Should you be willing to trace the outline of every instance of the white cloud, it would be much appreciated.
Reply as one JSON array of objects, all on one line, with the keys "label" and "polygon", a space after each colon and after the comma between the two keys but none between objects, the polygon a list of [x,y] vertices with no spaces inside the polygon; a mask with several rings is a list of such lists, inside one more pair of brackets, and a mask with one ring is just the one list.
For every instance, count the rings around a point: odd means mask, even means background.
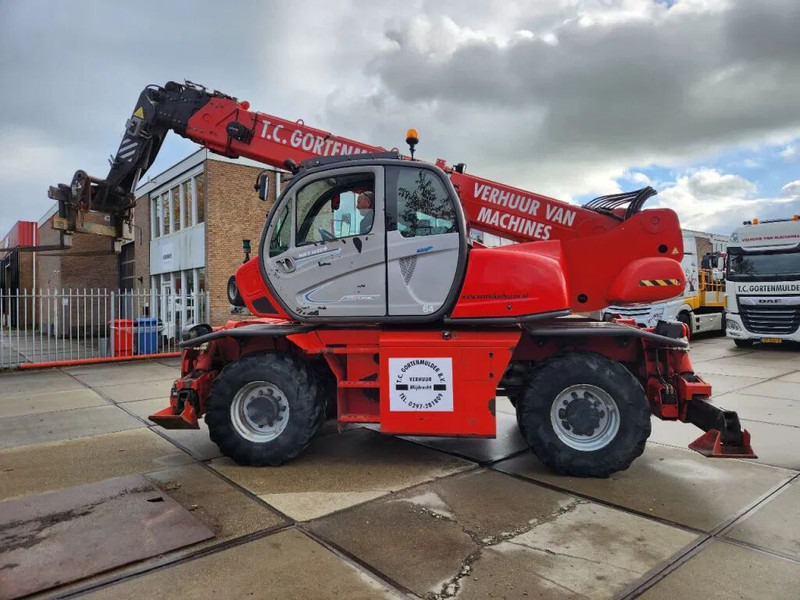
[{"label": "white cloud", "polygon": [[677,212],[680,217],[682,227],[723,234],[728,233],[743,221],[755,217],[763,219],[782,218],[795,213],[800,209],[800,180],[785,185],[780,198],[757,197],[755,184],[737,175],[721,173],[713,169],[701,169],[678,177],[675,183],[661,192],[654,205],[671,208]]},{"label": "white cloud", "polygon": [[795,180],[783,186],[781,190],[781,196],[785,198],[791,198],[793,199],[800,198],[800,180]]},{"label": "white cloud", "polygon": [[792,161],[800,156],[800,148],[796,145],[793,144],[786,147],[780,154],[783,159],[787,161]]},{"label": "white cloud", "polygon": [[[116,151],[124,121],[144,85],[188,78],[250,101],[255,109],[381,146],[401,146],[406,128],[416,126],[421,134],[420,157],[468,163],[471,172],[560,198],[617,192],[616,178],[649,164],[681,168],[735,145],[788,144],[800,134],[800,105],[789,91],[800,86],[800,4],[794,0],[682,0],[671,6],[649,0],[439,0],[409,0],[398,5],[355,0],[345,3],[316,0],[294,3],[234,2],[221,20],[217,2],[169,3],[141,0],[135,5],[89,2],[51,3],[32,1],[0,3],[0,88],[11,91],[0,96],[0,137],[14,133],[13,149],[0,149],[0,168],[27,176],[20,184],[0,177],[0,215],[19,214],[19,201],[41,213],[51,205],[44,194],[48,185],[68,180],[78,167],[103,177],[106,157]],[[744,178],[705,170],[689,176],[672,193],[708,203],[753,202],[755,191]],[[164,145],[164,157],[186,149],[172,138]]]},{"label": "white cloud", "polygon": [[686,177],[679,179],[679,184],[686,185],[687,189],[697,198],[701,200],[706,200],[718,198],[728,198],[745,199],[757,190],[755,184],[740,176],[731,174],[723,174],[714,169],[701,169]]}]

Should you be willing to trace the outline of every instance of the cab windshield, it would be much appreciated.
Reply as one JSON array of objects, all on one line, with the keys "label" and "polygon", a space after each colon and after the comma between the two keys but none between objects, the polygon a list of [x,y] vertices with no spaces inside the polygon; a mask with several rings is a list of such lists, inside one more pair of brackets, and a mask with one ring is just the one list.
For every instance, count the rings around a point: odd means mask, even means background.
[{"label": "cab windshield", "polygon": [[740,252],[730,253],[728,259],[728,279],[735,280],[768,278],[773,279],[800,278],[800,248],[789,251],[781,251],[750,253]]}]

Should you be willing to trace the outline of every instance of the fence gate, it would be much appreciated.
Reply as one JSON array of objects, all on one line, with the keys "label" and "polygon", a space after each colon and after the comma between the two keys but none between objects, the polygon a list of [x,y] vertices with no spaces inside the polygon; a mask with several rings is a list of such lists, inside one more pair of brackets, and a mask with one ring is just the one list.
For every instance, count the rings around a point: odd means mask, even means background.
[{"label": "fence gate", "polygon": [[148,290],[68,289],[0,290],[0,369],[15,367],[24,364],[109,357],[123,358],[138,355],[163,354],[177,351],[181,331],[187,326],[208,321],[208,291],[177,295],[168,288]]}]

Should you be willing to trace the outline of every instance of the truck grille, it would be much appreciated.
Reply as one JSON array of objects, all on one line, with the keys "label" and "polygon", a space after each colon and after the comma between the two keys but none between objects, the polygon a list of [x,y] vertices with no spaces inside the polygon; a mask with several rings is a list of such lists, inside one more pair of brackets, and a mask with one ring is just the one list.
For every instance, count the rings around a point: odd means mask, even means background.
[{"label": "truck grille", "polygon": [[778,334],[791,334],[797,331],[800,324],[800,306],[782,305],[768,306],[764,305],[756,306],[740,304],[740,312],[744,326],[750,332],[763,335]]},{"label": "truck grille", "polygon": [[622,306],[609,306],[606,310],[607,313],[618,314],[623,317],[633,319],[637,321],[637,323],[644,323],[649,317],[651,310],[649,306],[634,307]]}]

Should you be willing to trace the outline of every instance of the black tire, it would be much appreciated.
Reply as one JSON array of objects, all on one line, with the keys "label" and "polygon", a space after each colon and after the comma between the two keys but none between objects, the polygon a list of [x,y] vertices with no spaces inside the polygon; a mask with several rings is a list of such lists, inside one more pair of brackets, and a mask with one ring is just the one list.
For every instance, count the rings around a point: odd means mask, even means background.
[{"label": "black tire", "polygon": [[336,377],[324,360],[318,360],[309,364],[315,375],[317,382],[317,392],[319,399],[325,406],[324,414],[326,419],[332,419],[337,417],[338,413],[338,400],[337,395],[338,385]]},{"label": "black tire", "polygon": [[227,295],[229,303],[233,306],[238,307],[244,307],[245,305],[237,285],[235,276],[231,276],[228,281],[227,286]]},{"label": "black tire", "polygon": [[[550,469],[559,474],[582,477],[605,477],[628,468],[634,459],[641,455],[651,431],[649,404],[641,384],[623,365],[598,354],[575,351],[548,359],[534,370],[524,393],[517,404],[517,420],[522,434],[534,454]],[[565,443],[555,430],[551,418],[551,410],[556,401],[572,403],[576,398],[584,403],[598,393],[597,388],[612,400],[617,409],[618,427],[614,436],[612,427],[607,430],[613,438],[599,441],[604,445],[589,451],[576,449]],[[575,393],[559,399],[560,395],[573,386],[591,386],[581,400]],[[587,404],[590,414],[611,421],[611,410],[606,418],[605,412]]]},{"label": "black tire", "polygon": [[[227,365],[214,381],[208,397],[205,419],[209,427],[211,439],[225,455],[242,465],[257,466],[278,466],[296,457],[308,446],[324,421],[324,403],[320,402],[315,376],[301,361],[289,355],[269,353],[249,355]],[[244,436],[234,422],[232,406],[239,392],[253,382],[266,382],[279,390],[288,407],[282,407],[288,411],[288,420],[275,438],[268,441],[255,441]],[[281,419],[279,410],[271,413],[276,423]],[[243,417],[238,417],[240,428]]]},{"label": "black tire", "polygon": [[754,342],[753,340],[749,339],[734,339],[734,342],[737,347],[744,348],[749,348],[753,346]]}]

